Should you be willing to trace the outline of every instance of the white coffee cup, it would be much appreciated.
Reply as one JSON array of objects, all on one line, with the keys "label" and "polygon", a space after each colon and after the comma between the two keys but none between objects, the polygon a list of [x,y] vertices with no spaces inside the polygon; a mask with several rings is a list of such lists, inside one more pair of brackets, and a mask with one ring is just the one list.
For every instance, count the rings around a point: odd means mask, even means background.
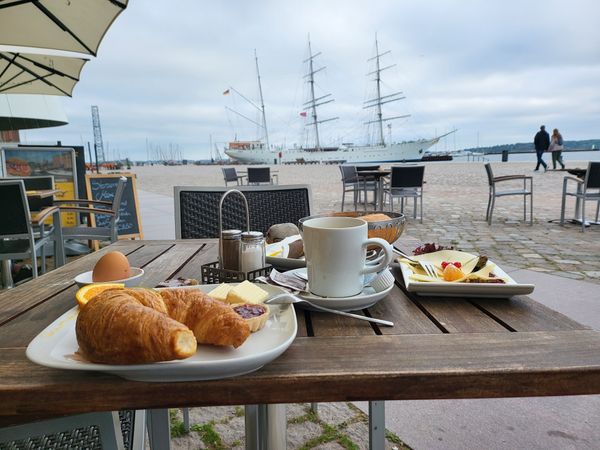
[{"label": "white coffee cup", "polygon": [[[364,274],[378,272],[386,268],[393,259],[393,251],[391,245],[385,240],[378,238],[368,238],[368,227],[367,222],[361,219],[348,217],[325,217],[306,220],[302,225],[302,233],[307,265],[308,283],[310,292],[316,295],[326,297],[345,297],[357,295],[363,291]],[[382,248],[384,256],[378,264],[366,265],[366,251],[368,245],[375,245]]]}]

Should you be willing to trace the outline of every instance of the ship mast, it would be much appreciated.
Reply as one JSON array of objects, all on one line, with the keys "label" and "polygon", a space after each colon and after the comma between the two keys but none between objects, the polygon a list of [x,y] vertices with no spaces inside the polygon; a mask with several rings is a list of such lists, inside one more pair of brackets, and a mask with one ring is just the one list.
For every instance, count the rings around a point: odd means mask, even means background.
[{"label": "ship mast", "polygon": [[375,60],[375,70],[367,74],[366,76],[375,75],[374,81],[376,81],[376,98],[365,101],[363,108],[364,109],[375,107],[376,109],[376,119],[364,123],[369,124],[376,123],[378,128],[378,133],[379,137],[377,145],[385,146],[383,126],[383,122],[411,116],[409,115],[404,115],[385,118],[383,117],[382,106],[384,104],[401,100],[405,98],[400,96],[403,92],[398,92],[382,96],[381,93],[381,71],[394,67],[397,64],[393,64],[385,67],[381,67],[381,57],[391,53],[390,51],[379,53],[377,34],[375,37],[375,56],[367,60],[369,62]]},{"label": "ship mast", "polygon": [[254,50],[258,84],[260,100],[260,106],[245,96],[231,85],[223,94],[229,94],[229,91],[233,91],[261,113],[262,124],[231,108],[225,106],[225,109],[260,127],[264,129],[266,146],[269,150],[269,143],[264,102],[261,81],[256,50]]},{"label": "ship mast", "polygon": [[265,140],[267,149],[270,149],[267,127],[265,108],[262,89],[261,80],[256,49],[254,50],[255,56],[256,69],[257,75],[259,92],[261,105],[261,109],[263,122],[263,126],[265,134]]},{"label": "ship mast", "polygon": [[314,59],[322,53],[320,52],[313,55],[310,40],[310,36],[309,34],[308,46],[309,54],[309,58],[304,61],[304,63],[308,63],[309,70],[305,78],[308,78],[308,82],[310,86],[310,100],[304,103],[304,108],[312,110],[311,111],[312,122],[305,126],[314,126],[315,138],[315,150],[321,150],[319,135],[319,129],[318,124],[338,119],[338,117],[331,118],[320,120],[318,120],[317,113],[317,107],[327,103],[333,102],[334,98],[326,99],[332,94],[326,94],[320,97],[316,98],[314,85],[315,83],[314,74],[326,68],[326,65],[315,70],[314,67]]}]

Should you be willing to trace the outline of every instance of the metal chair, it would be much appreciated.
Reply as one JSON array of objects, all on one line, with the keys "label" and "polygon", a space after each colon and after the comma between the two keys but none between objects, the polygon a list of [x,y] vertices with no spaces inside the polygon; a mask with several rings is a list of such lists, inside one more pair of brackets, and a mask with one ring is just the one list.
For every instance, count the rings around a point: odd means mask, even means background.
[{"label": "metal chair", "polygon": [[417,219],[417,199],[419,200],[420,210],[420,221],[422,224],[423,218],[423,194],[424,172],[425,166],[421,165],[409,165],[405,166],[392,166],[390,182],[384,193],[390,199],[390,211],[393,211],[395,198],[400,198],[400,212],[404,213],[404,198],[413,198],[413,218]]},{"label": "metal chair", "polygon": [[60,219],[58,208],[52,207],[46,208],[38,213],[35,219],[31,219],[27,197],[23,180],[17,179],[5,179],[0,182],[0,195],[3,219],[0,223],[0,258],[3,268],[3,284],[7,287],[13,286],[10,268],[10,260],[32,258],[32,275],[35,279],[38,275],[38,267],[37,258],[41,255],[41,273],[44,273],[46,269],[44,247],[47,243],[54,241],[55,245],[56,266],[64,265],[64,248],[62,244],[61,226],[54,227],[46,225],[46,220],[52,216],[57,223]]},{"label": "metal chair", "polygon": [[[488,179],[489,191],[489,196],[486,214],[486,220],[488,221],[488,225],[491,225],[493,210],[495,203],[495,198],[506,196],[523,196],[523,205],[524,221],[526,221],[527,199],[528,195],[530,198],[530,225],[533,225],[533,180],[531,176],[519,175],[513,175],[494,177],[490,162],[486,163],[485,167]],[[515,181],[513,180],[523,181],[523,187],[518,189],[511,189],[501,191],[497,190],[496,184],[507,181]]]},{"label": "metal chair", "polygon": [[141,450],[145,449],[145,437],[144,433],[145,411],[125,410],[127,411],[91,413],[46,420],[27,424],[8,427],[0,429],[0,449],[42,449],[46,450],[73,449],[100,449],[104,448]]},{"label": "metal chair", "polygon": [[243,184],[243,178],[246,177],[242,175],[238,175],[236,169],[234,168],[222,168],[223,175],[224,177],[225,185],[228,186],[228,183],[233,182],[237,183],[235,185],[239,185]]},{"label": "metal chair", "polygon": [[[341,165],[339,166],[342,178],[343,191],[341,211],[343,212],[344,210],[345,199],[346,193],[353,193],[354,210],[357,211],[357,205],[361,200],[361,193],[365,195],[364,202],[366,211],[366,198],[367,192],[372,191],[376,197],[377,183],[373,180],[361,179],[358,175],[358,167],[350,165]],[[371,167],[380,167],[378,166],[363,166],[361,170],[376,170]]]},{"label": "metal chair", "polygon": [[[586,224],[585,215],[585,209],[586,201],[593,201],[597,202],[595,221],[598,222],[600,207],[600,162],[589,162],[584,180],[573,176],[565,176],[563,182],[561,213],[560,225],[564,227],[564,221],[566,201],[566,196],[572,196],[576,198],[575,216],[577,221],[581,221],[582,231],[584,233]],[[569,181],[576,182],[576,191],[569,191]]]},{"label": "metal chair", "polygon": [[248,167],[247,172],[247,181],[248,185],[274,184],[278,184],[278,174],[271,174],[270,167]]},{"label": "metal chair", "polygon": [[[297,223],[300,218],[310,215],[311,209],[311,193],[309,185],[283,185],[279,186],[242,186],[238,188],[247,198],[250,216],[250,226],[252,230],[266,233],[270,226],[279,223]],[[188,239],[211,238],[219,237],[218,214],[221,195],[232,188],[220,187],[175,186],[175,205],[176,239]],[[239,196],[231,195],[225,199],[223,206],[223,229],[245,229],[246,225],[244,201]]]},{"label": "metal chair", "polygon": [[[59,208],[61,212],[73,212],[81,214],[91,214],[109,216],[108,225],[101,227],[97,226],[93,227],[85,223],[74,227],[67,227],[63,229],[63,239],[68,240],[76,239],[83,240],[98,240],[109,241],[112,243],[116,242],[118,238],[118,230],[117,226],[119,218],[119,208],[121,204],[121,200],[127,181],[127,177],[121,177],[117,184],[112,202],[92,200],[59,200],[54,202]],[[76,205],[93,205],[91,206],[78,206]]]},{"label": "metal chair", "polygon": [[[20,177],[24,182],[26,191],[37,190],[50,190],[54,189],[54,176],[30,176],[28,177]],[[29,206],[29,210],[32,212],[40,211],[44,208],[54,206],[54,201],[53,197],[41,198],[28,198]]]}]

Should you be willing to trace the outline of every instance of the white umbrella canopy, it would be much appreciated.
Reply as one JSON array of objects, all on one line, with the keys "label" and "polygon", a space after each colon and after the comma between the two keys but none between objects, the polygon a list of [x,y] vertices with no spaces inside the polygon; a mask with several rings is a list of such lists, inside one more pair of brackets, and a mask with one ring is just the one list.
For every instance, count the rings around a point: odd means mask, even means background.
[{"label": "white umbrella canopy", "polygon": [[96,56],[99,45],[106,32],[118,15],[126,8],[128,0],[0,0],[0,44],[9,45],[62,50],[90,54]]},{"label": "white umbrella canopy", "polygon": [[6,52],[0,52],[0,93],[60,95],[71,96],[74,86],[78,82],[82,68],[89,59],[33,54]]}]

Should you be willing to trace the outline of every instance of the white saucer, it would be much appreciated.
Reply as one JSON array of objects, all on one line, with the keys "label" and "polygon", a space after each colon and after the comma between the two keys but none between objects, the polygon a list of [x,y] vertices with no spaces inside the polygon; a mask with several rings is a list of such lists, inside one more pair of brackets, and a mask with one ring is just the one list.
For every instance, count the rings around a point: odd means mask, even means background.
[{"label": "white saucer", "polygon": [[[309,301],[315,305],[341,311],[350,311],[363,309],[371,307],[379,301],[387,296],[394,286],[394,283],[384,290],[377,293],[371,286],[365,287],[361,293],[357,295],[348,297],[323,297],[307,292],[301,292],[296,295],[299,297]],[[287,272],[289,273],[293,273],[297,271],[307,270],[305,269],[298,269]]]},{"label": "white saucer", "polygon": [[[123,283],[127,287],[134,287],[139,285],[139,278],[144,275],[144,270],[140,268],[131,267],[132,276],[126,279],[110,281],[110,283]],[[73,279],[80,288],[86,285],[94,283],[92,277],[93,271],[90,271],[79,274]]]}]

